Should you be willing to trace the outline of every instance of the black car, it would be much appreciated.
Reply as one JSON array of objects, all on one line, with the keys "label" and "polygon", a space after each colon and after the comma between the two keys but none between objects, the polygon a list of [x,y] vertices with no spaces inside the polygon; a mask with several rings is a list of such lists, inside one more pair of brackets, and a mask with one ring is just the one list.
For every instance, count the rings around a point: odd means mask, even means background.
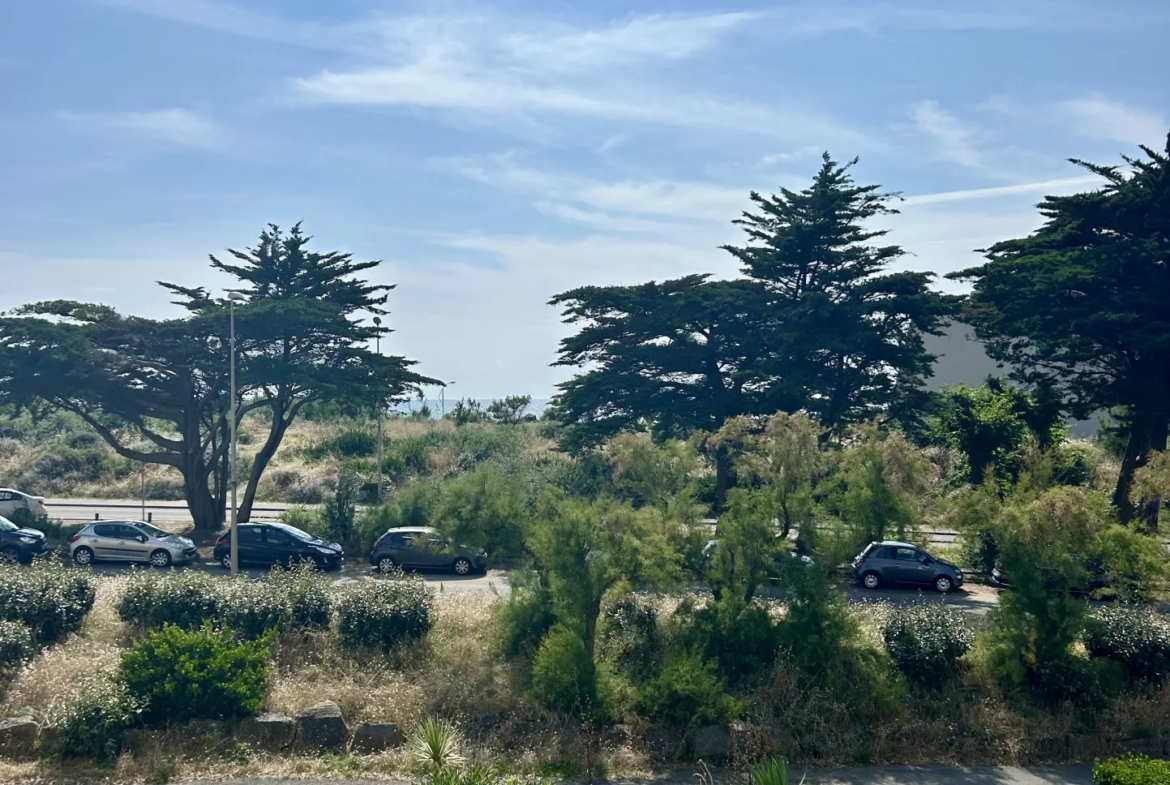
[{"label": "black car", "polygon": [[963,584],[963,572],[953,563],[933,557],[912,544],[894,541],[873,542],[852,562],[852,575],[866,588],[875,589],[884,584],[901,584],[930,585],[943,594]]},{"label": "black car", "polygon": [[48,554],[52,550],[47,543],[44,533],[38,530],[19,527],[3,516],[0,516],[0,555],[4,562],[11,563],[29,562],[35,557]]},{"label": "black car", "polygon": [[[238,564],[254,566],[293,565],[303,562],[311,562],[324,571],[339,569],[343,558],[342,547],[338,544],[325,541],[292,526],[281,523],[248,523],[237,525],[237,539],[239,547]],[[219,536],[214,551],[214,559],[227,569],[231,567],[230,531]]]}]

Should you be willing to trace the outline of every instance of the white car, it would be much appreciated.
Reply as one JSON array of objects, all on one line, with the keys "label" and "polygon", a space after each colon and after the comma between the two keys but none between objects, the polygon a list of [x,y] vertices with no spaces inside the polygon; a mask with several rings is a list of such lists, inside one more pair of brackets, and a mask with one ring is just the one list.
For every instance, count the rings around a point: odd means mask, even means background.
[{"label": "white car", "polygon": [[34,496],[12,489],[0,489],[0,516],[11,517],[19,510],[27,509],[36,517],[40,518],[49,517],[44,497]]}]

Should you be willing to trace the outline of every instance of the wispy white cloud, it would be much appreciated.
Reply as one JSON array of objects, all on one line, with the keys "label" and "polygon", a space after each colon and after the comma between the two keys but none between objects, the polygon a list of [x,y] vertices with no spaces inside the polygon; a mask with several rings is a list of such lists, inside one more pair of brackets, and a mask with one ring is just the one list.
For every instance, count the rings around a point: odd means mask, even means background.
[{"label": "wispy white cloud", "polygon": [[115,113],[80,113],[64,112],[59,114],[60,118],[81,129],[92,131],[113,132],[152,138],[176,145],[200,148],[211,147],[223,140],[223,133],[216,123],[192,111],[178,108],[156,110]]},{"label": "wispy white cloud", "polygon": [[1070,121],[1075,130],[1087,136],[1137,145],[1141,144],[1152,145],[1159,149],[1164,143],[1170,126],[1165,115],[1146,109],[1126,104],[1098,94],[1064,101],[1057,105],[1057,111]]},{"label": "wispy white cloud", "polygon": [[975,133],[960,122],[950,113],[942,109],[936,101],[926,100],[916,104],[911,111],[911,117],[918,132],[931,140],[935,148],[935,154],[940,159],[971,168],[982,168],[982,159],[975,142]]},{"label": "wispy white cloud", "polygon": [[904,199],[902,203],[908,205],[921,205],[989,199],[1019,195],[1056,194],[1070,193],[1070,189],[1080,190],[1104,182],[1095,175],[1083,176],[1004,186],[909,196]]}]

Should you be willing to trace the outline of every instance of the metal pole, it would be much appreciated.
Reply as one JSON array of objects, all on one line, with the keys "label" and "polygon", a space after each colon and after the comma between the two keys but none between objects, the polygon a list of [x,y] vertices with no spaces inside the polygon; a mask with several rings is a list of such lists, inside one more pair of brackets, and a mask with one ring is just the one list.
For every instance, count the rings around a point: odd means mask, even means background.
[{"label": "metal pole", "polygon": [[238,539],[237,516],[237,485],[236,470],[237,460],[236,391],[235,362],[236,344],[234,322],[234,300],[229,300],[230,320],[230,444],[229,470],[231,487],[230,494],[231,500],[230,535],[231,573],[234,576],[238,574]]},{"label": "metal pole", "polygon": [[146,474],[145,463],[140,468],[142,507],[142,520],[146,521],[147,516],[146,509]]},{"label": "metal pole", "polygon": [[[383,401],[381,398],[381,390],[379,385],[378,409],[377,420],[377,462],[378,466],[377,473],[377,498],[379,503],[383,503]],[[380,333],[376,338],[376,351],[380,357]],[[375,318],[375,322],[380,325],[380,319]]]}]

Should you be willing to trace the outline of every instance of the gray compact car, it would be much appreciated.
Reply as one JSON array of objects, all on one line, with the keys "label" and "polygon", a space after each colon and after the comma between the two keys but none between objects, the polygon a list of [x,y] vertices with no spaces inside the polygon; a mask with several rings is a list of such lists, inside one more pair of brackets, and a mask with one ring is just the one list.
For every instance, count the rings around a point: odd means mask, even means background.
[{"label": "gray compact car", "polygon": [[189,539],[178,536],[141,521],[101,521],[90,524],[73,537],[70,546],[70,554],[75,564],[86,565],[101,561],[143,562],[162,568],[177,564],[186,564],[196,561],[198,557],[194,543]]},{"label": "gray compact car", "polygon": [[388,572],[397,567],[409,569],[428,569],[449,570],[459,575],[485,571],[487,555],[483,550],[454,547],[448,544],[437,530],[427,527],[389,529],[376,543],[370,555],[370,563],[381,572]]},{"label": "gray compact car", "polygon": [[953,563],[933,557],[913,544],[894,541],[872,542],[852,563],[852,575],[866,588],[875,589],[882,585],[897,584],[924,585],[933,586],[937,591],[945,593],[963,584],[963,572]]}]

